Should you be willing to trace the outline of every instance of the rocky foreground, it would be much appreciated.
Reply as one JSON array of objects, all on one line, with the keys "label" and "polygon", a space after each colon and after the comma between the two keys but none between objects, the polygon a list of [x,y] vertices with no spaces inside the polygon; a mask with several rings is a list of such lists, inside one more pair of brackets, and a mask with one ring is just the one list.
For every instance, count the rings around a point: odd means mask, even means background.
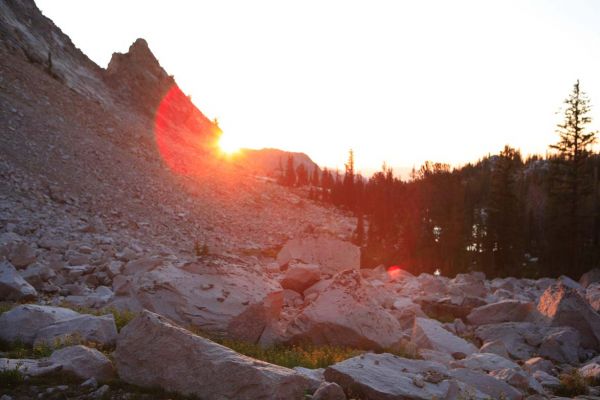
[{"label": "rocky foreground", "polygon": [[[230,265],[228,271],[199,257],[195,263],[180,264],[154,260],[123,261],[109,274],[107,269],[87,267],[74,274],[71,267],[48,268],[45,274],[30,274],[25,249],[18,241],[2,245],[7,258],[0,266],[0,297],[17,301],[32,300],[39,304],[15,305],[0,316],[0,338],[3,342],[57,348],[47,357],[39,359],[0,359],[1,371],[17,370],[30,380],[60,372],[79,380],[75,398],[122,398],[126,393],[113,389],[115,380],[143,388],[158,387],[166,391],[206,399],[326,399],[528,399],[572,397],[577,394],[591,398],[600,393],[600,315],[600,270],[589,271],[578,283],[568,278],[531,280],[511,278],[488,280],[480,273],[459,275],[453,279],[425,274],[416,277],[404,271],[389,273],[384,269],[360,270],[358,249],[347,242],[329,238],[306,237],[289,241],[269,264],[252,271]],[[285,368],[244,356],[182,327],[198,328],[234,339],[267,346],[309,343],[350,347],[364,350],[362,354],[322,369]],[[45,304],[80,305],[98,309],[108,306],[133,310],[137,316],[118,332],[113,315],[93,315]],[[88,294],[60,296],[72,281],[91,282],[99,277],[108,280],[104,298],[98,288]],[[60,287],[54,297],[37,293],[49,284]],[[56,389],[35,394],[41,398],[56,398]],[[11,392],[16,398],[25,398],[19,390]]]}]

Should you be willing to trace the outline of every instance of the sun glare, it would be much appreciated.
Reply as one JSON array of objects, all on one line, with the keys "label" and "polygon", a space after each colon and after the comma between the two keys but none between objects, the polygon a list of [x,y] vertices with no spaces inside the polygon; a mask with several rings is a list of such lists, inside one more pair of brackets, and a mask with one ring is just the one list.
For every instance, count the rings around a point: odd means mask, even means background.
[{"label": "sun glare", "polygon": [[219,147],[221,151],[227,154],[231,154],[236,152],[240,150],[240,147],[231,136],[224,133],[220,136],[219,143]]}]

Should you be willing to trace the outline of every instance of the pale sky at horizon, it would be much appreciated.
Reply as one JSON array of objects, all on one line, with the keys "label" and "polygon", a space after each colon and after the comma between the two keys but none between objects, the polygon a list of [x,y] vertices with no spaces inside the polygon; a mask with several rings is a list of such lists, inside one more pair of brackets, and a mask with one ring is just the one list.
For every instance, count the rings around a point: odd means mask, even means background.
[{"label": "pale sky at horizon", "polygon": [[555,126],[562,114],[556,114],[578,78],[592,102],[593,129],[600,128],[600,1],[588,0],[413,1],[289,0],[230,1],[86,0],[36,0],[37,6],[67,34],[78,48],[104,68],[114,52],[125,52],[137,37],[143,37],[168,73],[173,74],[182,89],[209,118],[218,118],[225,135],[242,147],[258,148],[271,147],[304,152],[321,165],[342,168],[349,148],[354,148],[358,170],[376,171],[385,160],[391,167],[417,167],[427,160],[460,165],[500,151],[506,143],[521,149],[524,154],[546,152],[548,145],[557,141]]}]

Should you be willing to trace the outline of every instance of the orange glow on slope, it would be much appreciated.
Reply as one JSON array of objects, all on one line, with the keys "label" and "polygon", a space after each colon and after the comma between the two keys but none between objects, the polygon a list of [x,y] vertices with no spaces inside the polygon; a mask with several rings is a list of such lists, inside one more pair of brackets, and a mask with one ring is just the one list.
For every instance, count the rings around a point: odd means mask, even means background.
[{"label": "orange glow on slope", "polygon": [[186,174],[196,173],[201,167],[202,158],[210,155],[221,132],[217,125],[207,118],[193,105],[188,97],[181,91],[177,85],[172,85],[162,99],[155,113],[154,128],[155,139],[158,150],[163,160],[172,171],[179,174]]}]

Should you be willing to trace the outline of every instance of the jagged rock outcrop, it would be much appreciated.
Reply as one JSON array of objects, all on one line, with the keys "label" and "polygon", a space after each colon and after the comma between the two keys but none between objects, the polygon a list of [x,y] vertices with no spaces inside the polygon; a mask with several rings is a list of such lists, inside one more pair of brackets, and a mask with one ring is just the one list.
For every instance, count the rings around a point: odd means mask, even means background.
[{"label": "jagged rock outcrop", "polygon": [[282,400],[301,399],[310,382],[303,376],[292,370],[263,362],[238,354],[231,350],[176,326],[167,319],[145,310],[140,316],[124,327],[120,334],[114,356],[118,373],[123,381],[142,386],[158,386],[170,391],[175,391],[186,394],[195,394],[209,400],[229,398],[244,399],[278,399]]},{"label": "jagged rock outcrop", "polygon": [[147,115],[152,117],[159,103],[171,87],[175,85],[173,77],[167,74],[151,51],[146,40],[138,38],[129,48],[127,53],[114,53],[106,69],[106,79],[109,84],[116,89],[120,96],[132,103],[136,108]]}]

